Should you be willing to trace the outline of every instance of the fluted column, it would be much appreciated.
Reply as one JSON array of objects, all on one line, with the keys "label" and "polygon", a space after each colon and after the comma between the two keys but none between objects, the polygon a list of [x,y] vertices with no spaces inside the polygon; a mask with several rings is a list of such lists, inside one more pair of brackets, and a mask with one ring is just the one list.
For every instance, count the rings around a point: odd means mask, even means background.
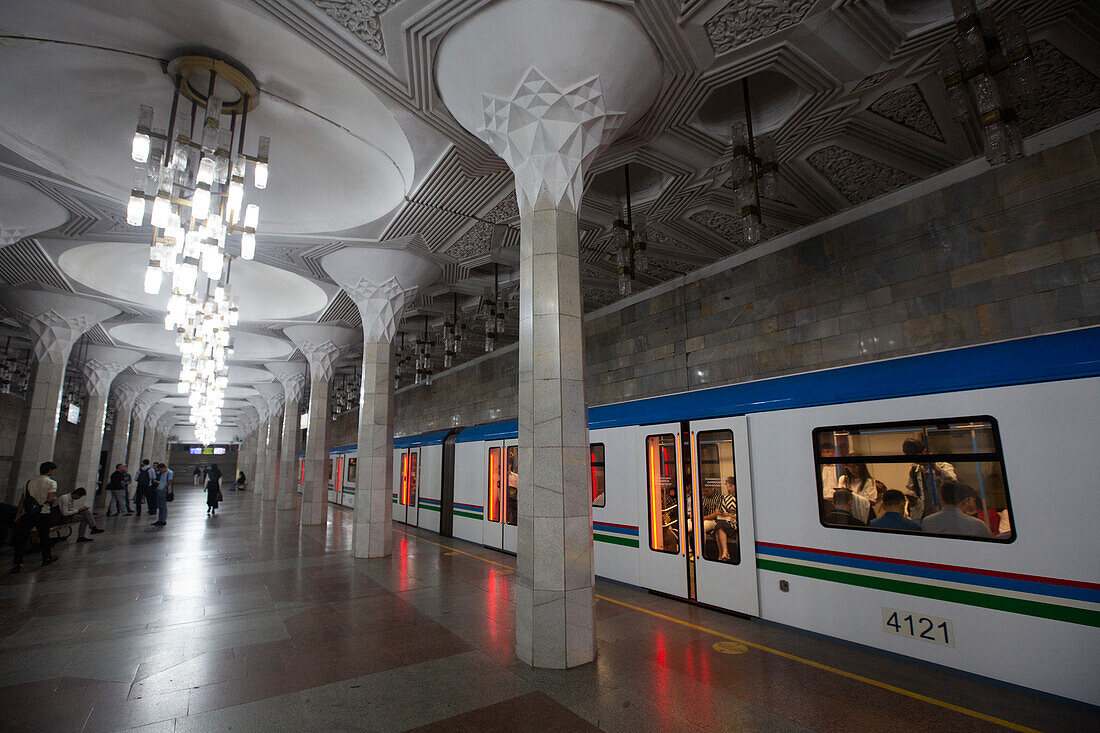
[{"label": "fluted column", "polygon": [[279,481],[278,468],[279,443],[282,430],[282,411],[283,389],[280,385],[272,383],[262,383],[254,386],[266,402],[269,417],[263,439],[264,449],[262,458],[263,462],[264,485],[262,489],[262,497],[264,502],[276,502]]},{"label": "fluted column", "polygon": [[147,458],[153,463],[158,462],[160,455],[163,451],[159,448],[160,438],[158,426],[161,419],[171,408],[162,401],[164,394],[157,394],[155,402],[148,411],[144,422],[143,437],[141,452],[142,459]]},{"label": "fluted column", "polygon": [[305,454],[305,475],[302,498],[301,525],[326,524],[328,515],[328,494],[327,476],[329,465],[326,442],[328,419],[330,385],[336,363],[340,356],[354,341],[358,334],[343,327],[315,325],[285,327],[284,331],[305,355],[309,364],[310,380],[309,422],[307,431]]},{"label": "fluted column", "polygon": [[[573,0],[501,0],[477,10],[448,32],[437,51],[437,87],[448,108],[465,128],[485,141],[514,172],[520,220],[519,400],[519,468],[516,585],[516,655],[527,664],[563,669],[586,663],[595,657],[594,584],[581,296],[580,292],[578,214],[586,169],[605,145],[642,115],[661,87],[661,58],[631,10],[608,3],[586,3]],[[592,28],[615,28],[587,47],[583,65],[557,43],[548,43],[546,27],[554,27],[553,39],[592,38]],[[524,42],[487,56],[483,40],[502,27]]]},{"label": "fluted column", "polygon": [[15,458],[6,499],[10,503],[15,502],[27,481],[37,476],[40,463],[52,459],[55,446],[65,370],[73,344],[90,327],[119,313],[118,309],[90,299],[44,291],[9,290],[0,294],[0,303],[26,325],[32,337],[33,349],[37,364],[29,392],[29,405],[26,411],[26,421],[17,439]]},{"label": "fluted column", "polygon": [[276,505],[277,510],[297,509],[298,460],[299,452],[298,446],[300,431],[299,421],[300,401],[305,382],[306,365],[294,362],[268,364],[267,369],[273,373],[284,387],[284,413],[279,472],[279,481]]},{"label": "fluted column", "polygon": [[[75,487],[85,487],[90,497],[96,496],[95,492],[104,431],[107,404],[112,382],[119,373],[142,357],[141,353],[130,350],[91,344],[87,349],[84,373],[88,390],[88,397],[81,428],[80,455]],[[108,477],[112,470],[109,463],[105,467],[104,480]]]},{"label": "fluted column", "polygon": [[[115,379],[113,385],[113,400],[115,415],[113,437],[106,464],[108,477],[118,463],[127,463],[127,448],[130,437],[132,411],[137,397],[156,381],[156,377],[146,377],[129,374],[124,374]],[[106,505],[106,491],[96,501],[97,508]]]},{"label": "fluted column", "polygon": [[128,451],[128,461],[130,472],[136,479],[137,472],[140,468],[142,460],[149,457],[143,453],[146,418],[150,409],[154,406],[159,398],[163,397],[163,393],[155,392],[147,390],[136,398],[132,412],[131,436]]},{"label": "fluted column", "polygon": [[255,440],[252,461],[253,469],[251,474],[246,475],[253,490],[261,497],[266,480],[266,442],[268,430],[269,414],[266,402],[262,396],[249,398],[248,402],[253,406],[257,413],[256,423],[254,427],[254,436]]},{"label": "fluted column", "polygon": [[357,482],[354,515],[353,556],[359,558],[389,556],[392,546],[393,408],[394,399],[390,357],[393,337],[405,306],[418,288],[431,282],[441,274],[439,266],[424,256],[397,249],[375,249],[361,247],[343,249],[325,256],[321,265],[358,305],[363,327],[363,365],[358,440]]}]

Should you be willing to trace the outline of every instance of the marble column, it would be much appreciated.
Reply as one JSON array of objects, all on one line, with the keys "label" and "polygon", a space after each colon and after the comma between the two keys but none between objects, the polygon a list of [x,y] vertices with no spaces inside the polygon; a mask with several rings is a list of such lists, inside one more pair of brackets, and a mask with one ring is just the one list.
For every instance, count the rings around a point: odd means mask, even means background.
[{"label": "marble column", "polygon": [[277,510],[297,509],[297,497],[300,424],[299,423],[300,401],[306,378],[306,365],[294,362],[268,363],[266,368],[273,373],[284,387],[284,414],[279,469],[279,479],[276,506]]},{"label": "marble column", "polygon": [[[88,395],[81,426],[80,455],[75,487],[85,487],[90,498],[95,496],[108,399],[112,382],[125,369],[142,358],[142,354],[135,351],[95,344],[88,347],[85,355],[86,359],[83,366]],[[105,467],[104,484],[113,470],[108,462]]]},{"label": "marble column", "polygon": [[287,326],[283,331],[305,355],[309,364],[310,382],[309,422],[307,431],[305,454],[305,475],[302,498],[301,525],[326,524],[328,514],[328,475],[329,464],[326,439],[329,420],[329,392],[336,362],[358,336],[353,330],[336,326],[314,325]]},{"label": "marble column", "polygon": [[251,397],[247,400],[257,412],[256,423],[253,430],[254,434],[254,450],[252,458],[253,469],[251,474],[246,474],[251,489],[261,495],[266,481],[266,443],[269,417],[268,408],[265,400],[261,397]]},{"label": "marble column", "polygon": [[164,414],[170,410],[170,406],[163,402],[164,393],[156,395],[157,400],[148,410],[144,423],[141,457],[149,459],[152,464],[160,461],[160,454],[164,451],[160,451],[160,435],[158,429],[159,423]]},{"label": "marble column", "polygon": [[150,457],[143,453],[146,418],[150,410],[165,393],[147,390],[138,396],[131,412],[132,420],[130,441],[128,449],[128,465],[134,482],[132,486],[136,487],[136,475],[142,464],[142,460]]},{"label": "marble column", "polygon": [[[127,463],[127,448],[130,437],[132,411],[138,396],[158,380],[154,377],[148,377],[129,374],[123,374],[115,379],[113,385],[113,401],[115,414],[113,438],[107,460],[108,477],[118,463]],[[96,506],[101,507],[106,505],[105,493],[97,499]]]},{"label": "marble column", "polygon": [[322,266],[356,303],[361,316],[363,331],[363,354],[361,400],[359,418],[356,500],[354,512],[353,556],[357,558],[380,557],[390,554],[392,547],[393,423],[393,382],[390,364],[393,337],[405,306],[412,298],[418,288],[429,284],[441,275],[441,268],[426,255],[394,248],[349,247],[322,257]]},{"label": "marble column", "polygon": [[85,331],[97,323],[118,314],[118,309],[90,299],[46,291],[13,289],[0,293],[0,305],[26,325],[33,342],[33,351],[37,364],[29,391],[29,405],[25,412],[26,420],[19,435],[6,499],[9,504],[17,502],[26,482],[38,475],[40,463],[53,459],[65,371],[72,346]]},{"label": "marble column", "polygon": [[[445,104],[464,127],[487,143],[508,165],[515,176],[520,222],[519,394],[519,468],[516,585],[516,654],[522,661],[538,667],[569,668],[595,659],[594,580],[579,253],[578,214],[586,169],[619,130],[638,118],[660,87],[661,59],[630,10],[571,0],[541,0],[537,3],[503,0],[475,13],[449,32],[438,52],[438,85]],[[603,34],[598,45],[587,44],[584,64],[578,65],[561,46],[590,36],[593,27],[616,28],[615,34]],[[482,37],[506,26],[517,47],[485,59]]]},{"label": "marble column", "polygon": [[262,491],[263,502],[276,502],[279,481],[278,470],[279,445],[282,428],[282,403],[284,389],[277,383],[263,383],[253,385],[267,404],[268,418],[265,433],[262,439],[264,447],[262,459],[263,463],[264,486],[257,486],[257,491]]}]

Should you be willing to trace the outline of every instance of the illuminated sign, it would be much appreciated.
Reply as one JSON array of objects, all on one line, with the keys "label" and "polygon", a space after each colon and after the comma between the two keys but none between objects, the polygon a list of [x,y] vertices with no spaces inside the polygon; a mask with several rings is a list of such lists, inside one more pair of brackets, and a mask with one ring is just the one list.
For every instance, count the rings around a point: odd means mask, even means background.
[{"label": "illuminated sign", "polygon": [[78,404],[69,403],[68,409],[67,420],[71,423],[78,424],[80,419],[80,408]]},{"label": "illuminated sign", "polygon": [[200,447],[192,447],[188,450],[191,455],[200,455],[203,453],[203,449]]},{"label": "illuminated sign", "polygon": [[309,413],[308,411],[300,416],[300,429],[308,429],[309,419]]},{"label": "illuminated sign", "polygon": [[211,450],[213,455],[224,455],[226,452],[226,448],[222,447],[215,447]]}]

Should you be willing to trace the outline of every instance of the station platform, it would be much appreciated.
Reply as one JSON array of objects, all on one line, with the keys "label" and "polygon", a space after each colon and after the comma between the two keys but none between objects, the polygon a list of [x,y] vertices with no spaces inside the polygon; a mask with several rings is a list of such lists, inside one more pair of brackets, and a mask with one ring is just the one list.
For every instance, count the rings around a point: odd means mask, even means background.
[{"label": "station platform", "polygon": [[[60,561],[42,569],[31,552],[20,575],[0,575],[0,731],[301,731],[305,730],[556,731],[861,731],[1100,730],[1100,711],[772,625],[724,614],[607,582],[597,582],[598,660],[568,671],[533,669],[515,659],[512,557],[396,524],[393,556],[373,561],[350,558],[351,512],[331,506],[328,526],[299,528],[296,512],[277,512],[252,492],[228,493],[216,517],[205,516],[205,492],[183,485],[171,505],[167,528],[150,527],[148,517],[112,517],[92,543],[63,542],[54,549]],[[11,548],[3,548],[0,563],[10,563]]]}]

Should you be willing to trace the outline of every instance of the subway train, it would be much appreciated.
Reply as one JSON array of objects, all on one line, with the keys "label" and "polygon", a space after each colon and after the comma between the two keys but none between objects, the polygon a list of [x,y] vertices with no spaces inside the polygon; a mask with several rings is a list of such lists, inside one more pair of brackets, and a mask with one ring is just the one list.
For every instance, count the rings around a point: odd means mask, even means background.
[{"label": "subway train", "polygon": [[[1091,515],[1100,493],[1100,328],[1089,328],[589,408],[590,462],[586,469],[592,490],[592,529],[596,575],[662,594],[1085,702],[1100,705],[1100,516]],[[394,439],[394,520],[507,552],[516,551],[517,422],[509,420]],[[329,500],[354,506],[356,446],[333,448]]]}]

